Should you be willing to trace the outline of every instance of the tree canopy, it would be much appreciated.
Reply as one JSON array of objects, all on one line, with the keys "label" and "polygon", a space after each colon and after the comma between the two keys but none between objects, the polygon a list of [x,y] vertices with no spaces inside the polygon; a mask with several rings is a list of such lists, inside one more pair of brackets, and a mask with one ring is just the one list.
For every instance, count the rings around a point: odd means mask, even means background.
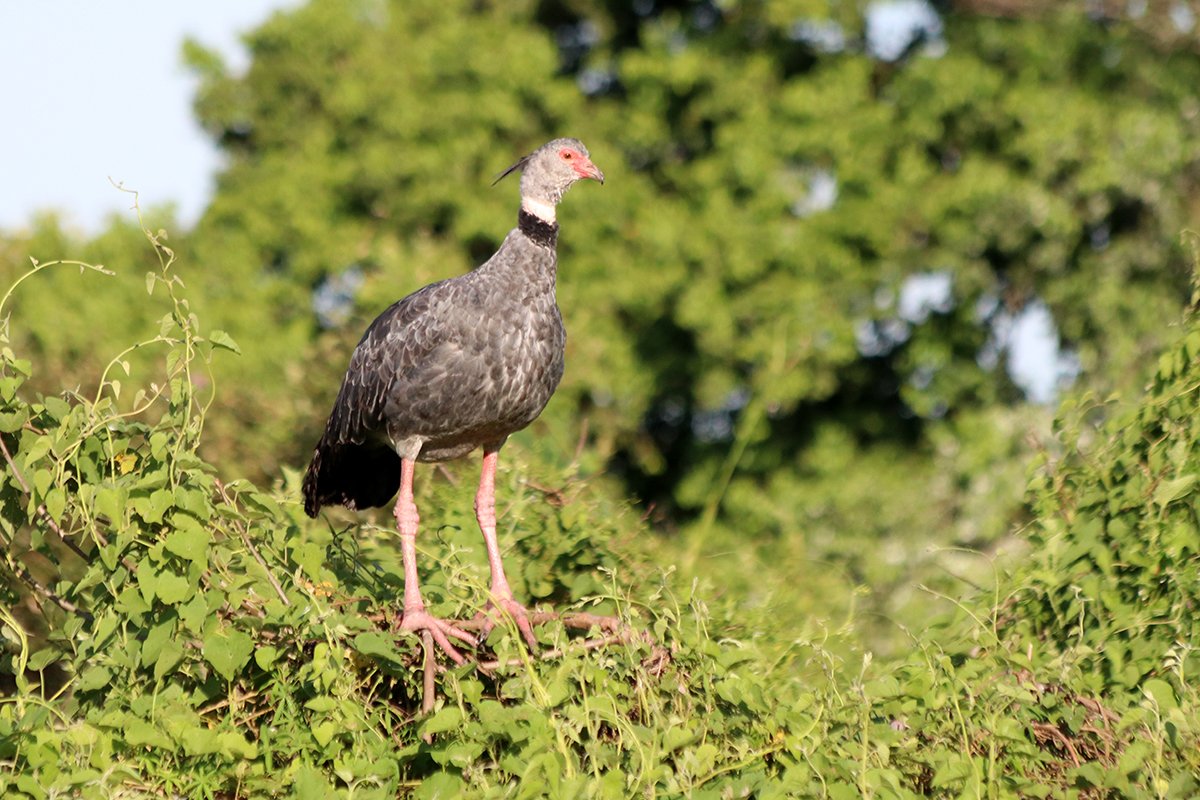
[{"label": "tree canopy", "polygon": [[[184,56],[200,78],[196,115],[226,156],[214,198],[196,228],[171,240],[196,272],[186,275],[196,307],[243,344],[242,357],[221,364],[206,453],[245,475],[264,479],[305,460],[359,331],[386,304],[432,280],[466,271],[489,255],[513,224],[514,186],[487,183],[517,156],[560,133],[584,139],[611,180],[601,191],[574,194],[562,209],[560,300],[569,329],[567,378],[541,424],[523,438],[555,464],[577,457],[646,505],[661,530],[690,536],[688,569],[733,548],[747,575],[770,563],[831,565],[838,586],[870,585],[877,610],[892,613],[891,588],[926,575],[930,543],[991,547],[1024,515],[1020,485],[1032,433],[1045,432],[1049,415],[1012,376],[1013,329],[1028,313],[1041,312],[1054,322],[1065,377],[1101,392],[1139,387],[1186,297],[1188,266],[1177,236],[1195,216],[1199,122],[1192,89],[1200,79],[1196,39],[1164,23],[1161,9],[1099,12],[1088,3],[953,4],[914,18],[912,34],[881,46],[879,7],[803,2],[609,4],[592,2],[314,2],[274,16],[245,37],[251,64],[239,74],[199,42],[187,43]],[[46,386],[64,385],[98,342],[127,342],[136,314],[105,322],[141,285],[136,266],[115,282],[82,286],[52,275],[27,303],[42,308],[28,330],[51,359]],[[121,221],[94,242],[75,241],[50,219],[7,241],[8,252],[67,253],[101,261],[136,260],[137,227]],[[64,296],[77,311],[66,322],[54,310]]]},{"label": "tree canopy", "polygon": [[[590,2],[357,4],[315,2],[276,17],[246,38],[253,60],[245,74],[231,74],[213,53],[191,44],[188,58],[203,78],[196,114],[229,158],[215,198],[195,233],[196,258],[254,311],[223,323],[251,335],[282,394],[255,393],[253,418],[270,416],[312,436],[343,365],[338,357],[378,308],[433,279],[467,270],[492,251],[512,224],[512,187],[485,185],[516,155],[565,132],[587,140],[610,179],[603,191],[572,196],[563,210],[561,303],[570,333],[567,377],[544,427],[567,453],[584,423],[590,451],[668,526],[708,533],[715,518],[742,536],[781,536],[871,584],[912,575],[871,571],[858,556],[866,542],[889,541],[899,560],[919,564],[931,529],[939,542],[988,545],[1018,517],[1026,432],[1042,417],[1007,370],[1012,324],[1031,308],[1048,308],[1064,353],[1078,362],[1080,384],[1103,390],[1138,387],[1186,295],[1188,267],[1177,240],[1195,205],[1199,140],[1192,88],[1200,78],[1193,42],[1150,35],[1144,20],[1096,17],[1079,3],[1000,18],[951,9],[892,62],[872,49],[869,13],[822,3],[669,3],[626,6]],[[264,451],[252,435],[243,450],[304,458],[307,438],[294,436]],[[264,355],[281,328],[306,341],[299,349]],[[337,300],[333,317],[314,312],[314,296]],[[939,288],[922,302],[914,290],[921,282]]]}]

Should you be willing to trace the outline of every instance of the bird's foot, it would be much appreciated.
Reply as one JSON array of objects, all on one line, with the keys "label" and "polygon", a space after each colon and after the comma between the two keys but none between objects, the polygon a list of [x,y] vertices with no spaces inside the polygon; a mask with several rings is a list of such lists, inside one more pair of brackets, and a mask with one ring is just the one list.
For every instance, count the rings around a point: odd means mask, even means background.
[{"label": "bird's foot", "polygon": [[537,650],[538,646],[533,630],[529,611],[512,597],[494,597],[489,600],[484,610],[475,616],[475,621],[479,626],[481,638],[485,640],[497,623],[506,617],[511,618],[527,643],[532,650]]},{"label": "bird's foot", "polygon": [[399,625],[399,630],[414,632],[428,632],[438,647],[458,665],[466,663],[464,656],[451,644],[449,637],[453,636],[473,647],[477,645],[477,638],[450,623],[430,615],[423,607],[407,608],[403,611]]}]

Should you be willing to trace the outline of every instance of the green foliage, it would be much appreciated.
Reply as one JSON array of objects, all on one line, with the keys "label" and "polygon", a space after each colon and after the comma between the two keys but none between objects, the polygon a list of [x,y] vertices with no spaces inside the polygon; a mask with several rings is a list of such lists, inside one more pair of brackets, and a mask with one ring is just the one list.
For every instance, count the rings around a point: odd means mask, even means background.
[{"label": "green foliage", "polygon": [[[1156,373],[1141,405],[1111,412],[1108,404],[1086,395],[1066,409],[1061,435],[1065,445],[1061,453],[1035,474],[1030,488],[1038,518],[1029,535],[1035,554],[1025,585],[1012,610],[1013,626],[1055,648],[1089,674],[1096,692],[1110,690],[1144,691],[1148,684],[1162,685],[1162,677],[1181,684],[1200,667],[1200,656],[1193,645],[1200,633],[1196,610],[1200,602],[1200,559],[1195,502],[1200,465],[1200,321],[1193,310],[1180,330],[1177,342],[1162,353]],[[1098,416],[1109,418],[1098,431],[1089,423]]]},{"label": "green foliage", "polygon": [[[529,654],[516,631],[500,628],[487,639],[486,662],[442,671],[432,713],[421,715],[421,645],[391,628],[403,575],[387,527],[340,528],[306,520],[295,500],[295,472],[270,493],[244,481],[224,482],[197,453],[211,398],[198,389],[216,351],[238,349],[229,335],[203,329],[190,308],[161,234],[147,234],[161,262],[146,284],[172,307],[149,344],[161,347],[161,378],[140,391],[137,413],[120,412],[108,369],[94,395],[26,396],[33,365],[0,341],[0,439],[8,465],[0,499],[6,570],[2,668],[11,683],[0,701],[0,789],[11,798],[143,796],[232,797],[788,797],[1190,797],[1197,791],[1200,705],[1193,650],[1197,521],[1191,513],[1198,325],[1189,321],[1180,345],[1166,352],[1152,391],[1134,412],[1114,419],[1109,446],[1063,460],[1032,484],[1042,514],[1033,525],[1034,557],[1012,578],[998,578],[991,593],[955,597],[946,616],[909,635],[908,653],[884,660],[853,651],[845,632],[773,620],[771,610],[715,597],[712,582],[682,582],[654,563],[662,553],[637,519],[566,468],[554,471],[518,456],[501,475],[501,526],[516,590],[533,598],[617,615],[637,635],[602,641],[554,623],[539,628],[543,653]],[[418,493],[428,524],[419,565],[432,611],[448,617],[471,616],[485,597],[486,564],[457,482],[425,480]],[[1109,521],[1102,547],[1091,538],[1096,517]]]},{"label": "green foliage", "polygon": [[[196,42],[184,54],[201,80],[195,111],[226,157],[217,192],[196,230],[171,241],[197,270],[188,294],[196,311],[243,346],[242,358],[218,360],[210,378],[221,387],[200,454],[263,485],[308,456],[353,344],[371,317],[400,295],[479,263],[511,228],[515,186],[485,186],[519,152],[565,132],[587,140],[611,181],[571,195],[562,208],[560,299],[570,333],[566,382],[524,446],[561,467],[584,431],[579,469],[652,507],[658,529],[685,537],[683,567],[697,575],[738,541],[754,556],[728,583],[762,584],[757,570],[766,564],[785,591],[794,573],[821,565],[809,597],[777,598],[776,611],[841,619],[854,611],[831,586],[865,587],[857,609],[876,619],[920,620],[922,603],[902,586],[938,580],[944,563],[928,547],[994,547],[1025,514],[1021,477],[1032,437],[1049,431],[1049,412],[1027,404],[1006,370],[1005,327],[1033,302],[1047,305],[1066,348],[1079,357],[1082,384],[1100,393],[1138,388],[1187,292],[1187,264],[1174,236],[1194,215],[1199,134],[1192,89],[1200,79],[1193,35],[1166,35],[1161,13],[1099,19],[1075,2],[1038,15],[997,19],[959,11],[944,14],[944,53],[919,48],[896,63],[882,63],[861,45],[866,21],[854,5],[801,2],[616,4],[589,2],[318,2],[275,15],[247,38],[250,67],[237,74]],[[23,351],[41,365],[35,382],[45,392],[72,385],[164,312],[137,301],[144,272],[136,227],[120,222],[89,243],[45,219],[0,244],[9,278],[29,253],[129,265],[114,280],[78,282],[54,274],[24,294]],[[932,275],[948,281],[949,298],[914,312],[901,301],[912,279]],[[867,633],[870,643],[903,646],[884,627]],[[317,314],[315,302],[340,291],[345,302]],[[831,203],[820,202],[822,181],[837,188]],[[147,369],[136,351],[127,358],[135,375]]]},{"label": "green foliage", "polygon": [[[1195,41],[1161,24],[1161,13],[1098,21],[1069,3],[1031,19],[945,15],[946,53],[883,64],[861,50],[859,10],[829,3],[653,4],[648,13],[611,3],[316,2],[274,17],[247,38],[253,61],[241,76],[194,43],[186,55],[202,79],[196,112],[228,158],[214,201],[196,230],[170,241],[190,270],[186,294],[165,236],[119,220],[87,242],[48,217],[0,242],[7,284],[26,273],[29,253],[47,260],[0,307],[14,317],[0,344],[1,543],[0,794],[11,796],[365,797],[444,796],[1194,797],[1200,773],[1196,641],[1197,318],[1167,329],[1187,298],[1187,266],[1174,238],[1196,206]],[[399,295],[476,263],[504,237],[513,187],[482,187],[522,149],[564,132],[582,137],[612,180],[563,204],[560,297],[571,333],[567,381],[541,423],[504,450],[500,531],[515,592],[538,603],[618,615],[637,635],[603,645],[556,622],[538,628],[544,651],[534,658],[511,629],[491,634],[478,664],[440,672],[432,714],[423,715],[420,643],[391,629],[403,577],[386,515],[306,521],[295,502],[297,474],[364,322]],[[434,613],[469,619],[484,598],[486,566],[469,508],[471,469],[421,474],[421,578]],[[1047,304],[1091,391],[1069,402],[1020,503],[1029,439],[1050,421],[1011,384],[999,338],[1006,321],[1036,300]],[[949,278],[950,298],[916,313],[900,308],[906,282],[931,273]],[[1093,399],[1150,380],[1148,395],[1134,407]],[[348,303],[318,316],[313,300],[342,280]],[[837,46],[806,38],[813,24],[845,34]],[[619,500],[631,492],[647,503],[646,522]],[[821,180],[837,184],[834,204],[816,203]]]},{"label": "green foliage", "polygon": [[[611,179],[603,188],[571,195],[562,207],[560,299],[570,331],[567,375],[540,431],[569,446],[584,423],[591,457],[623,478],[625,491],[653,504],[665,528],[688,532],[704,562],[728,546],[710,533],[716,520],[776,558],[800,547],[801,560],[829,564],[855,582],[871,573],[870,612],[904,617],[905,601],[885,587],[933,577],[909,558],[860,564],[862,552],[913,553],[931,544],[992,546],[1021,514],[1021,476],[1029,428],[1048,428],[1048,414],[1025,407],[1007,372],[1001,332],[1012,316],[1039,300],[1051,310],[1065,346],[1079,355],[1085,383],[1102,391],[1138,386],[1147,356],[1162,346],[1161,320],[1177,313],[1186,294],[1186,262],[1171,242],[1196,195],[1197,117],[1180,111],[1200,73],[1194,52],[1173,51],[1171,70],[1157,70],[1164,44],[1133,25],[1101,25],[1074,6],[1030,20],[947,15],[945,54],[883,65],[854,42],[866,23],[852,7],[823,4],[656,4],[648,12],[606,3],[362,3],[317,2],[275,17],[246,39],[253,58],[245,74],[234,74],[196,44],[188,52],[203,80],[195,110],[230,159],[217,195],[196,231],[196,260],[225,275],[232,296],[247,272],[273,284],[258,313],[218,322],[255,350],[246,363],[266,370],[271,397],[230,398],[262,431],[240,439],[218,430],[221,452],[306,454],[354,339],[380,307],[431,280],[467,269],[491,252],[511,226],[511,185],[488,191],[484,183],[523,149],[565,132],[585,139]],[[312,291],[350,274],[363,282],[340,318],[314,326]],[[908,280],[931,273],[949,278],[947,302],[914,314],[900,303]],[[308,342],[279,348],[255,334],[265,316]],[[805,38],[803,24],[838,28],[844,44],[824,49]],[[834,180],[837,200],[827,207],[816,200],[821,180]],[[984,463],[991,483],[981,487],[976,468]]]}]

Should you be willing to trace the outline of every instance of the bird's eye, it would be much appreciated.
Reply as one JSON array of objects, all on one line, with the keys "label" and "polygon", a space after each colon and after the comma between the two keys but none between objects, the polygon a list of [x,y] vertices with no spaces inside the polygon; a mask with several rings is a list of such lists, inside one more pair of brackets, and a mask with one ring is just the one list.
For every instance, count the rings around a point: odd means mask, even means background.
[{"label": "bird's eye", "polygon": [[572,152],[568,150],[563,150],[560,154],[563,159],[568,160],[572,160],[573,156]]}]

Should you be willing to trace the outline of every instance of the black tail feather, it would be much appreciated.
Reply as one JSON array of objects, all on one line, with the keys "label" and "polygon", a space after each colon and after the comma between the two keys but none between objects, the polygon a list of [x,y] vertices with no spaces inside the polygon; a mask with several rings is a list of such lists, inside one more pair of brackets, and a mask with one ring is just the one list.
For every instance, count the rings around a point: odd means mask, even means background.
[{"label": "black tail feather", "polygon": [[386,506],[398,490],[400,481],[401,461],[395,451],[385,445],[371,444],[328,444],[323,437],[316,449],[303,481],[304,506],[307,516],[316,517],[321,507],[327,505],[342,505],[354,509]]}]

